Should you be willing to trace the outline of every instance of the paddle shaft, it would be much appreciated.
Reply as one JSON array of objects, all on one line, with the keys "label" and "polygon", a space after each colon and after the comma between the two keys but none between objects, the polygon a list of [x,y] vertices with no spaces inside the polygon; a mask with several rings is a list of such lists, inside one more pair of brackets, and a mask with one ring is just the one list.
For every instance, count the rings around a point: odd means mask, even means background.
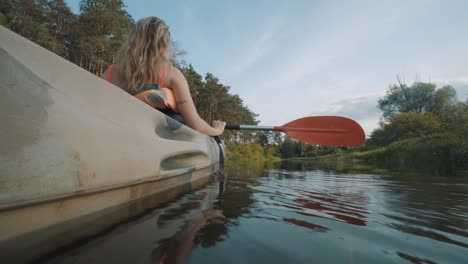
[{"label": "paddle shaft", "polygon": [[270,131],[274,131],[276,127],[272,126],[265,126],[247,125],[228,124],[225,127],[225,129],[234,130],[251,130]]},{"label": "paddle shaft", "polygon": [[348,132],[348,130],[340,129],[330,129],[308,128],[299,128],[293,127],[271,126],[267,126],[245,125],[241,125],[227,124],[224,129],[235,130],[246,130],[267,131],[278,131],[282,132],[289,131],[300,132],[327,133],[344,133]]}]

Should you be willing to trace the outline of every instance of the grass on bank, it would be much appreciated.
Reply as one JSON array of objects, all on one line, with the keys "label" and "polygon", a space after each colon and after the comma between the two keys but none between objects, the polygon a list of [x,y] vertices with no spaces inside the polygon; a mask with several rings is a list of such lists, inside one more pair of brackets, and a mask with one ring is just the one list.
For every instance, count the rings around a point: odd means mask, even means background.
[{"label": "grass on bank", "polygon": [[366,146],[358,148],[346,152],[340,151],[329,155],[313,158],[324,160],[336,160],[343,159],[355,162],[362,162],[371,164],[382,165],[386,167],[390,166],[396,168],[444,168],[450,170],[463,170],[468,169],[468,143],[466,139],[461,139],[451,134],[438,134],[434,135],[407,139],[398,141],[383,147],[372,147]]}]

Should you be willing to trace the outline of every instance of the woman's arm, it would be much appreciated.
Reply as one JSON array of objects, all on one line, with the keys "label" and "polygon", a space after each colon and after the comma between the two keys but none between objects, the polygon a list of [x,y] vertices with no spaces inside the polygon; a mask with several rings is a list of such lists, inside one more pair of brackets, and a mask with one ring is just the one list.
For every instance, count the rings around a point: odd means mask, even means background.
[{"label": "woman's arm", "polygon": [[191,96],[188,84],[184,76],[180,70],[174,67],[170,67],[168,76],[169,78],[169,86],[173,91],[175,96],[178,109],[184,120],[189,127],[202,133],[211,136],[216,136],[222,134],[224,130],[226,123],[218,120],[213,121],[213,126],[211,126],[202,119],[198,114]]}]

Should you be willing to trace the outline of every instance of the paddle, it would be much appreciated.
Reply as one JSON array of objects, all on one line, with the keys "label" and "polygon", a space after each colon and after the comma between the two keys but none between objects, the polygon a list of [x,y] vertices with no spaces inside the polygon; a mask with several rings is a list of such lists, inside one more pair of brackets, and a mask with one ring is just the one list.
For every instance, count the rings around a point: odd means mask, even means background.
[{"label": "paddle", "polygon": [[266,126],[244,125],[239,125],[227,124],[225,128],[233,130],[250,130],[273,131],[277,131],[286,133],[289,136],[297,140],[308,143],[329,146],[357,146],[362,144],[365,139],[365,135],[363,129],[358,123],[351,119],[337,116],[310,116],[297,119],[282,126]]}]

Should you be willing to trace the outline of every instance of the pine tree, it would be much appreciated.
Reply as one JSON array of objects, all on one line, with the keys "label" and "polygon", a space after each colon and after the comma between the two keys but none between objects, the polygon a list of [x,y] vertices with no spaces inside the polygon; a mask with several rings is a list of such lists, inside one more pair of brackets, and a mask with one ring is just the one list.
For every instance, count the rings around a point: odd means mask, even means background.
[{"label": "pine tree", "polygon": [[81,51],[79,65],[84,68],[98,75],[102,74],[105,66],[114,62],[114,56],[120,46],[124,41],[129,30],[133,24],[133,19],[126,11],[122,0],[82,0],[80,3],[79,27],[80,31],[79,39],[77,45]]},{"label": "pine tree", "polygon": [[70,55],[71,44],[73,41],[73,37],[76,32],[77,20],[77,16],[71,12],[70,8],[66,4],[63,0],[52,0],[47,2],[46,18],[46,22],[45,26],[48,30],[49,41],[46,45],[46,48],[59,55],[69,60],[71,59]]}]

